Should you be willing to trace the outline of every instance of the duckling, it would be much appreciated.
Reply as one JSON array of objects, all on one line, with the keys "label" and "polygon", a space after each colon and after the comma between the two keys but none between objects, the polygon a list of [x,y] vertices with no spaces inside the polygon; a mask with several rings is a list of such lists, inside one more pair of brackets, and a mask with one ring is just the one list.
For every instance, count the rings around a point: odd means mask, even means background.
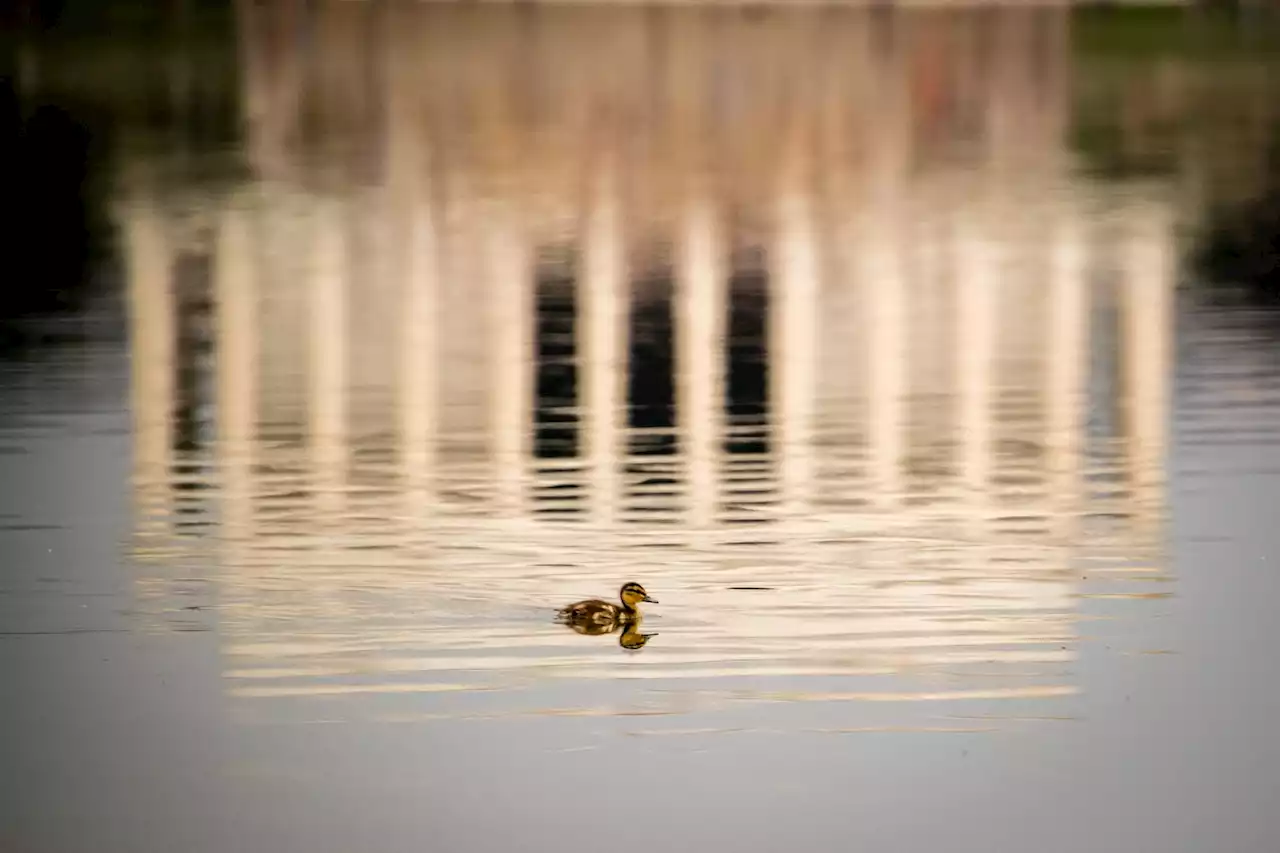
[{"label": "duckling", "polygon": [[621,587],[619,595],[622,606],[598,599],[585,600],[566,606],[558,611],[558,618],[576,629],[598,627],[604,629],[597,632],[586,630],[579,633],[609,633],[621,624],[640,621],[640,613],[636,605],[641,602],[659,603],[649,597],[642,585],[635,582],[628,582]]}]

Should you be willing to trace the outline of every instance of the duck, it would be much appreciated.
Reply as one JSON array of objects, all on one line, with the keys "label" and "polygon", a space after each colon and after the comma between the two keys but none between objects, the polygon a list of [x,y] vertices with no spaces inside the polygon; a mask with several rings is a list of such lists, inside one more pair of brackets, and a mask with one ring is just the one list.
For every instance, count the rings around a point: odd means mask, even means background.
[{"label": "duck", "polygon": [[641,602],[660,603],[648,595],[643,586],[636,582],[627,582],[620,588],[619,595],[621,606],[599,599],[592,599],[576,602],[560,609],[557,613],[558,618],[581,633],[610,633],[618,627],[640,621],[641,615],[637,605]]}]

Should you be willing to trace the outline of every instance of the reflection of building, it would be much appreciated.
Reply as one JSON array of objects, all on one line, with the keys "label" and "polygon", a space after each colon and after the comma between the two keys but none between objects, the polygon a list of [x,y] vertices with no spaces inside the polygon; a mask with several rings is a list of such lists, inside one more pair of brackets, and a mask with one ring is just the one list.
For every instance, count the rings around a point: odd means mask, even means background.
[{"label": "reflection of building", "polygon": [[[264,179],[226,196],[211,231],[217,383],[215,462],[228,552],[228,636],[261,652],[304,611],[311,630],[368,630],[334,563],[377,587],[557,597],[634,560],[634,543],[693,545],[679,554],[703,568],[653,568],[694,601],[710,596],[713,563],[768,578],[758,560],[801,578],[776,610],[861,613],[881,633],[813,647],[796,619],[758,614],[747,630],[773,625],[761,668],[841,672],[867,648],[898,650],[901,665],[965,660],[955,646],[986,649],[971,659],[1054,662],[1069,631],[1073,586],[1070,555],[1092,510],[1150,517],[1160,496],[1168,356],[1171,229],[1158,197],[1127,207],[1114,230],[1099,216],[1107,197],[1072,180],[1063,144],[1065,68],[1062,10],[1018,12],[952,22],[846,12],[774,15],[770,27],[708,14],[397,7],[382,20],[370,4],[329,4],[312,30],[326,62],[304,70],[301,56],[275,50],[276,78],[248,77],[256,164]],[[127,208],[136,328],[139,489],[163,489],[172,468],[177,316],[163,196],[139,194]],[[1114,307],[1120,318],[1115,350],[1126,418],[1101,455],[1129,460],[1128,485],[1104,500],[1085,483],[1099,453],[1086,437],[1092,328]],[[969,543],[963,548],[904,546],[896,534]],[[364,67],[376,56],[383,64],[359,89],[340,69]],[[340,16],[363,16],[383,34],[375,41]],[[1112,260],[1120,273],[1095,287],[1091,270]],[[291,589],[272,628],[271,589]],[[489,550],[489,563],[471,565],[476,541]],[[732,632],[729,613],[708,634]]]}]

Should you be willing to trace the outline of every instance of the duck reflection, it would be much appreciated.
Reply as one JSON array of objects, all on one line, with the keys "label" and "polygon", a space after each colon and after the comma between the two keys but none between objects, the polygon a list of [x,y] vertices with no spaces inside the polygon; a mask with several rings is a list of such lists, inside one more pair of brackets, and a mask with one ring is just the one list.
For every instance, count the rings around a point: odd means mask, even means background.
[{"label": "duck reflection", "polygon": [[621,648],[628,650],[638,650],[644,647],[651,638],[657,636],[657,633],[644,633],[640,631],[640,619],[626,622],[606,625],[590,623],[564,621],[568,626],[577,633],[585,635],[600,635],[617,633],[621,629],[618,638],[618,643]]},{"label": "duck reflection", "polygon": [[638,629],[639,625],[638,621],[624,627],[622,632],[619,637],[619,646],[628,650],[638,650],[645,646],[650,638],[657,636],[657,632],[651,633],[641,633]]}]

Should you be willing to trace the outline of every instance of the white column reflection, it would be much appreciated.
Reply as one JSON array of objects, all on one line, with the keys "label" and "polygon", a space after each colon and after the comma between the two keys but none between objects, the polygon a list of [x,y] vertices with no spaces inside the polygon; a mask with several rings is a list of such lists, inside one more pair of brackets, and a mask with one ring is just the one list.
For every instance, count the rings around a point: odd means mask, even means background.
[{"label": "white column reflection", "polygon": [[423,67],[410,40],[420,36],[416,24],[419,19],[410,8],[396,7],[386,18],[388,45],[387,69],[391,90],[387,148],[387,212],[394,271],[398,269],[399,283],[389,291],[399,293],[400,309],[397,420],[404,512],[411,543],[419,537],[430,513],[439,431],[440,358],[441,354],[438,325],[441,234],[430,173],[431,149],[423,131],[424,122],[416,98]]},{"label": "white column reflection", "polygon": [[772,433],[779,474],[778,487],[783,515],[794,518],[807,509],[815,485],[814,428],[818,339],[819,262],[813,199],[799,186],[783,186],[777,205],[775,264],[771,268],[770,321],[771,396],[773,419]]},{"label": "white column reflection", "polygon": [[1123,251],[1123,360],[1128,456],[1133,494],[1143,515],[1152,514],[1158,508],[1165,477],[1171,339],[1173,330],[1172,300],[1174,288],[1173,229],[1171,209],[1155,202],[1143,202],[1127,213],[1128,226]]},{"label": "white column reflection", "polygon": [[222,213],[217,236],[214,263],[217,335],[217,411],[218,449],[222,487],[222,522],[225,539],[238,549],[252,536],[254,508],[253,466],[257,419],[258,311],[253,214],[242,201],[233,201]]},{"label": "white column reflection", "polygon": [[618,176],[611,161],[593,177],[585,219],[584,250],[584,274],[580,280],[577,303],[581,348],[581,391],[583,454],[589,473],[590,491],[588,504],[595,521],[608,523],[617,519],[622,496],[620,471],[625,453],[625,407],[627,310],[626,249],[617,184]]},{"label": "white column reflection", "polygon": [[676,341],[677,423],[684,452],[691,524],[698,526],[710,525],[716,519],[719,501],[718,474],[723,441],[725,336],[727,283],[723,226],[714,203],[705,196],[696,195],[688,199],[682,213],[673,318]]},{"label": "white column reflection", "polygon": [[[907,334],[909,277],[905,220],[911,158],[910,103],[901,87],[900,73],[892,75],[896,85],[869,94],[868,103],[874,106],[880,121],[870,134],[862,224],[861,286],[866,304],[869,478],[874,502],[883,507],[898,507],[905,493],[904,463],[906,444],[909,347]],[[897,48],[885,62],[894,72],[901,72],[902,59]]]},{"label": "white column reflection", "polygon": [[347,468],[347,315],[348,231],[344,204],[327,202],[320,205],[313,218],[314,228],[310,245],[313,255],[310,294],[310,442],[317,507],[327,513],[340,512],[344,506]]},{"label": "white column reflection", "polygon": [[897,217],[887,216],[885,220],[867,226],[862,248],[860,280],[867,306],[868,456],[868,474],[874,501],[884,507],[899,504],[904,492],[903,459],[905,445],[907,376],[906,297],[907,284],[899,224]]},{"label": "white column reflection", "polygon": [[1089,331],[1088,324],[1090,306],[1085,225],[1078,201],[1067,199],[1063,203],[1053,230],[1049,308],[1047,391],[1047,435],[1050,494],[1057,533],[1068,540],[1076,533],[1083,508],[1083,441]]},{"label": "white column reflection", "polygon": [[487,240],[485,244],[492,346],[492,458],[495,492],[495,509],[500,514],[514,516],[521,514],[527,501],[528,477],[531,465],[531,445],[533,425],[533,381],[535,364],[533,345],[534,316],[532,251],[517,212],[503,208],[487,221]]},{"label": "white column reflection", "polygon": [[992,412],[996,334],[996,307],[1000,273],[996,248],[988,231],[989,224],[981,221],[976,224],[970,219],[971,212],[957,211],[955,252],[957,300],[956,369],[958,408],[960,481],[972,533],[982,534],[988,514],[994,449]]},{"label": "white column reflection", "polygon": [[134,356],[132,360],[132,393],[135,441],[133,478],[138,512],[151,529],[167,527],[173,511],[169,482],[172,465],[176,327],[172,273],[173,259],[165,218],[153,201],[143,198],[130,203],[124,210],[130,290],[130,326]]},{"label": "white column reflection", "polygon": [[439,423],[438,406],[440,360],[437,323],[438,305],[438,282],[436,217],[428,198],[413,197],[402,211],[401,228],[406,242],[403,248],[404,267],[401,274],[402,314],[399,403],[400,475],[404,485],[407,517],[421,518],[429,505],[433,485]]}]

